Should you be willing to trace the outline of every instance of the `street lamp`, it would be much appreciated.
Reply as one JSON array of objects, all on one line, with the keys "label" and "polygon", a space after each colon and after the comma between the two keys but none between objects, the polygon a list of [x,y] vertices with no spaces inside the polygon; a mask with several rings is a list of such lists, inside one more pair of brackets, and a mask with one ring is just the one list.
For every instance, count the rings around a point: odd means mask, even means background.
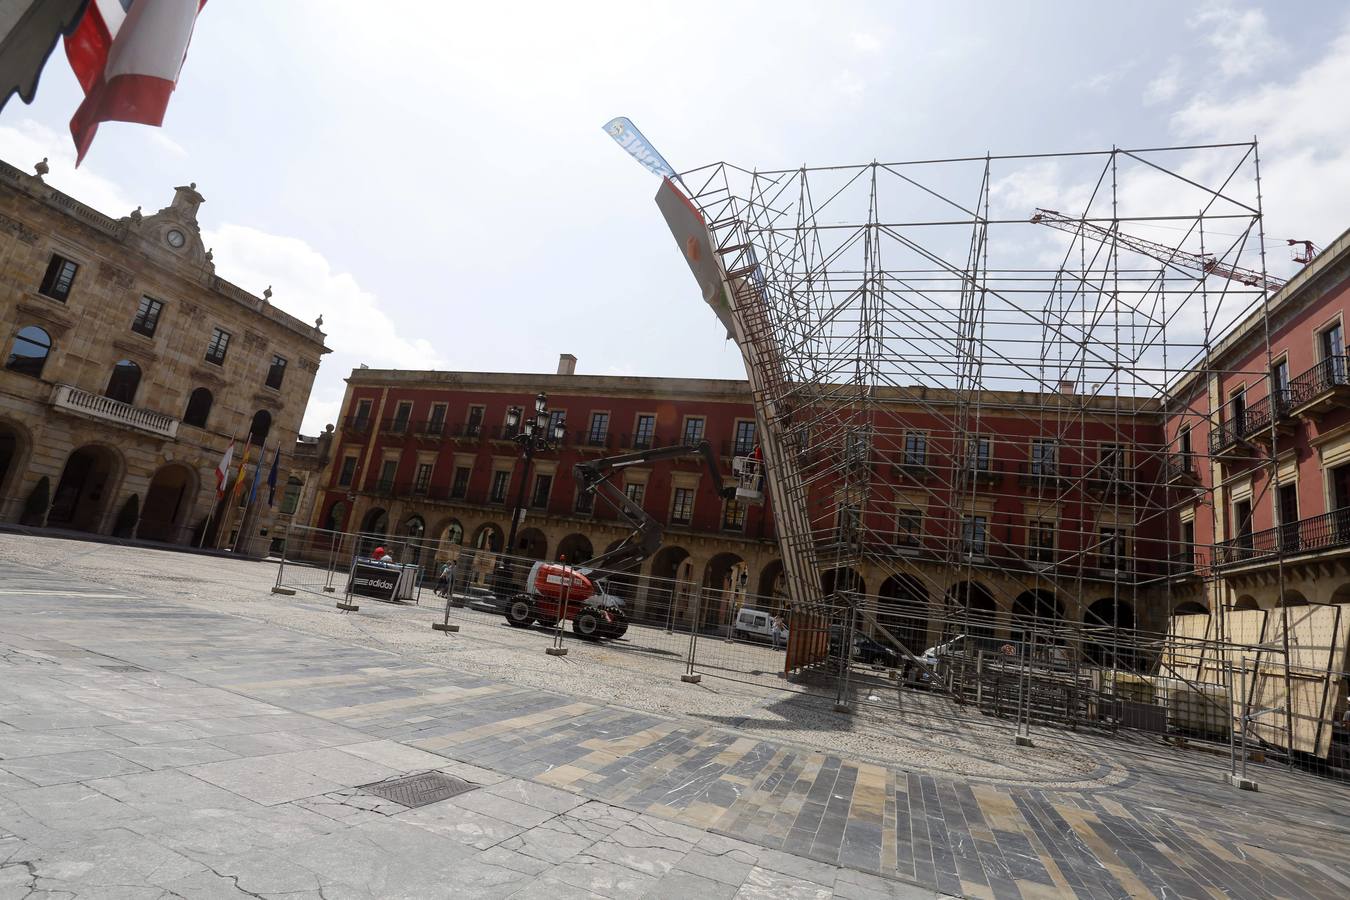
[{"label": "street lamp", "polygon": [[[533,416],[525,418],[522,428],[522,409],[517,406],[509,407],[506,417],[506,425],[512,440],[521,446],[524,466],[514,505],[506,546],[506,556],[514,553],[518,527],[525,505],[525,497],[533,458],[536,452],[553,450],[561,443],[565,435],[565,419],[561,414],[555,422],[547,406],[547,396],[541,391],[535,398]],[[505,563],[498,566],[498,582]]]}]

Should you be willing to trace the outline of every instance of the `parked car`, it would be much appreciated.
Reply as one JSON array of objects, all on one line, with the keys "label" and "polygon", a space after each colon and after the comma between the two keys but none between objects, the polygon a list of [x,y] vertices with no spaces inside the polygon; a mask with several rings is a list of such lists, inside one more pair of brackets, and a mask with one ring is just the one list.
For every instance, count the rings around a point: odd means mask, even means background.
[{"label": "parked car", "polygon": [[766,611],[743,607],[738,613],[733,623],[733,636],[744,639],[753,638],[773,642],[776,630],[779,643],[786,644],[788,635],[787,627],[776,627],[774,614]]},{"label": "parked car", "polygon": [[904,658],[894,647],[882,643],[865,635],[857,634],[854,638],[852,654],[852,659],[866,664],[879,665],[891,668],[901,668]]}]

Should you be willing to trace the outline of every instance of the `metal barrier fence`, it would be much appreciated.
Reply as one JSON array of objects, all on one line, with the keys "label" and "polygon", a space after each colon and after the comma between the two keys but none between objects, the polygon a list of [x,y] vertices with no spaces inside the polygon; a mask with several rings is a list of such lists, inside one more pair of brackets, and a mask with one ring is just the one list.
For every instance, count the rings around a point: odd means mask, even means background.
[{"label": "metal barrier fence", "polygon": [[[438,628],[465,640],[506,639],[558,655],[603,653],[606,661],[691,681],[712,678],[795,695],[846,712],[862,711],[913,729],[913,716],[1008,731],[1021,744],[1031,743],[1033,727],[1111,735],[1148,747],[1192,745],[1227,755],[1232,773],[1238,777],[1253,758],[1350,781],[1350,719],[1347,712],[1347,618],[1335,607],[1307,607],[1336,612],[1331,626],[1292,623],[1287,628],[1298,651],[1282,656],[1268,649],[1282,634],[1279,615],[1247,637],[1217,636],[1207,616],[1178,617],[1167,633],[1025,615],[1000,620],[989,610],[902,607],[879,597],[837,592],[813,609],[793,609],[786,597],[759,597],[733,585],[708,585],[631,571],[582,570],[598,590],[594,598],[565,597],[574,615],[558,618],[558,608],[536,603],[511,622],[510,603],[530,594],[526,582],[537,560],[441,542],[293,527],[283,537],[275,591],[318,594],[353,612],[380,599],[435,608]],[[359,567],[377,546],[392,556],[401,584],[399,598],[363,596]],[[578,609],[619,610],[591,639],[578,635]]]}]

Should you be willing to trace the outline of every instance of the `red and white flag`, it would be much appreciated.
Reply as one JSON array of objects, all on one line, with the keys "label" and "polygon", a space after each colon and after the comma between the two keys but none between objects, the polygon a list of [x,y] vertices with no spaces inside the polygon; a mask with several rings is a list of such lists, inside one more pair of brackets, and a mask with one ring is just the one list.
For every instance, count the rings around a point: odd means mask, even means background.
[{"label": "red and white flag", "polygon": [[216,477],[216,494],[218,500],[224,497],[224,486],[231,465],[235,445],[235,441],[232,439],[229,445],[215,471]]},{"label": "red and white flag", "polygon": [[85,156],[101,121],[121,121],[160,126],[185,58],[195,21],[206,0],[92,0],[75,31],[65,39],[67,56],[86,96],[70,123],[77,150],[77,166]]}]

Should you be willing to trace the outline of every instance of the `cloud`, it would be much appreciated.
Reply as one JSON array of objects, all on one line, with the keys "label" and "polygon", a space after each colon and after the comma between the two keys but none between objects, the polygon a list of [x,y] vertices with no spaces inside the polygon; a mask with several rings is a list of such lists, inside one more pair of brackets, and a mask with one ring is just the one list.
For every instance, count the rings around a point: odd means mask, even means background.
[{"label": "cloud", "polygon": [[145,137],[150,143],[159,147],[169,155],[178,158],[186,158],[189,154],[186,148],[171,138],[160,128],[148,128],[145,133]]},{"label": "cloud", "polygon": [[361,362],[376,367],[411,369],[449,368],[440,351],[427,339],[405,337],[407,331],[416,331],[416,322],[402,327],[384,310],[378,296],[364,289],[350,273],[336,271],[324,254],[300,238],[272,234],[244,225],[228,224],[202,231],[205,243],[213,248],[218,274],[257,295],[271,285],[274,305],[304,321],[311,322],[322,314],[327,343],[334,353],[324,357],[302,428],[308,433],[318,432],[324,424],[335,422],[343,390],[342,379]]},{"label": "cloud", "polygon": [[1166,67],[1153,79],[1149,82],[1145,89],[1144,102],[1149,105],[1162,103],[1172,100],[1179,91],[1181,84],[1181,68],[1179,60],[1173,58]]},{"label": "cloud", "polygon": [[856,32],[851,35],[851,43],[854,49],[866,53],[877,53],[881,51],[883,43],[879,36],[873,33]]},{"label": "cloud", "polygon": [[1284,50],[1283,44],[1271,34],[1270,27],[1264,11],[1257,9],[1241,10],[1226,3],[1212,2],[1207,4],[1187,22],[1191,29],[1204,33],[1206,42],[1215,50],[1215,63],[1223,75],[1229,78],[1252,73]]},{"label": "cloud", "polygon": [[1204,141],[1233,140],[1235,136],[1256,135],[1261,142],[1262,183],[1268,235],[1310,239],[1324,246],[1347,226],[1343,198],[1350,195],[1350,105],[1344,102],[1345,85],[1350,84],[1350,25],[1346,25],[1324,53],[1291,78],[1218,97],[1199,97],[1172,116],[1173,128],[1184,138]]},{"label": "cloud", "polygon": [[51,170],[44,180],[57,189],[110,216],[120,217],[129,213],[136,205],[115,182],[101,174],[98,166],[87,162],[76,170],[74,149],[69,134],[61,134],[31,119],[24,119],[12,124],[0,125],[0,158],[31,174],[33,164],[46,157]]}]

